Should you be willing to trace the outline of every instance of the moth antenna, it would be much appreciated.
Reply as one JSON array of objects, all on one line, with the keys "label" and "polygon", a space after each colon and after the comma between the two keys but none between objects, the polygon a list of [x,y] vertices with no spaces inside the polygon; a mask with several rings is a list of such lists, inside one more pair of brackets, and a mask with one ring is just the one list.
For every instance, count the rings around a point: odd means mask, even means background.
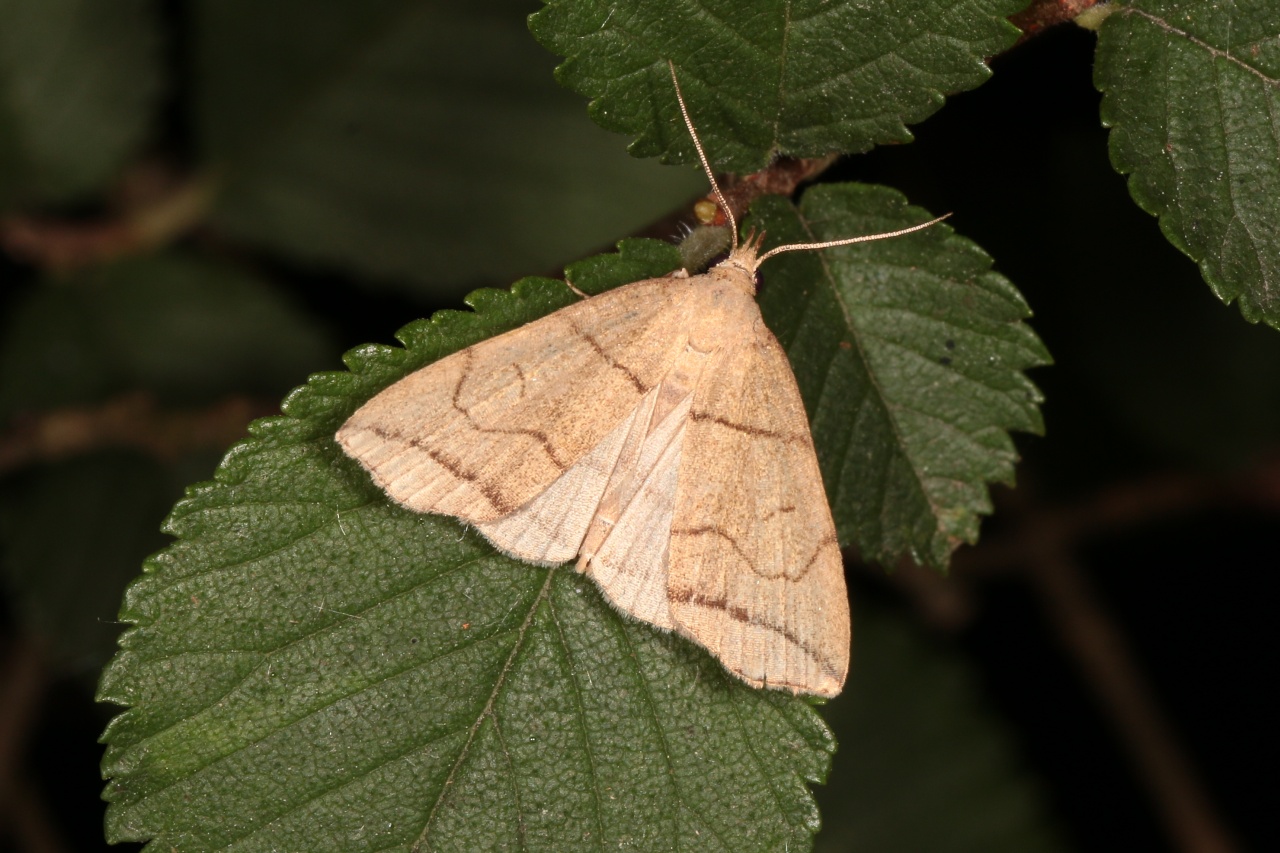
[{"label": "moth antenna", "polygon": [[816,250],[878,240],[887,239],[905,235],[928,228],[950,217],[952,213],[947,213],[932,220],[905,228],[892,231],[823,242],[791,244],[776,247],[766,252],[757,259],[756,266],[763,264],[770,257],[786,252],[809,250]]},{"label": "moth antenna", "polygon": [[700,161],[718,204],[728,220],[732,237],[731,252],[736,250],[738,246],[738,237],[736,220],[717,182],[690,116],[681,91],[673,61],[668,60],[671,75],[677,100],[685,123],[691,137]]}]

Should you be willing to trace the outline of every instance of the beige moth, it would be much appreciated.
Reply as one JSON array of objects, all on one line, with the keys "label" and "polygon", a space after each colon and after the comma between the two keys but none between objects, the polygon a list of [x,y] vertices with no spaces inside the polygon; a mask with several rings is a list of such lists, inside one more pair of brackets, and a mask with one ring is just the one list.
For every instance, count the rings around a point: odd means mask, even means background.
[{"label": "beige moth", "polygon": [[841,692],[848,668],[851,626],[841,553],[801,397],[784,350],[766,326],[755,300],[757,268],[773,254],[895,237],[933,224],[827,243],[780,246],[762,254],[752,238],[739,245],[735,223],[699,142],[671,67],[677,100],[716,198],[728,218],[734,244],[728,258],[703,274],[642,280],[587,299],[421,368],[373,397],[343,424],[335,438],[393,501],[417,512],[454,516],[476,527],[498,550],[525,561],[549,566],[577,558],[577,570],[593,579],[613,606],[628,616],[692,640],[712,653],[730,673],[751,685],[829,697]]}]

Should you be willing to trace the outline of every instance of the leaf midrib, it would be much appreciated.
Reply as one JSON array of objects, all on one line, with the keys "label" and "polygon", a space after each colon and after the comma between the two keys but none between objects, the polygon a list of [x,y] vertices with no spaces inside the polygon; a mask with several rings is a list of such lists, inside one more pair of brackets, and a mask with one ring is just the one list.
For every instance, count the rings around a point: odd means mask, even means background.
[{"label": "leaf midrib", "polygon": [[[848,329],[851,342],[865,368],[867,377],[875,392],[876,400],[884,413],[892,433],[897,451],[907,461],[918,489],[936,518],[939,508],[922,478],[922,474],[911,455],[907,451],[908,446],[896,415],[894,407],[890,405],[866,351],[863,341],[864,331],[854,322],[850,308],[836,284],[837,278],[831,269],[829,260],[823,252],[818,252],[818,261],[822,270],[822,279],[841,312],[844,327]],[[818,242],[817,237],[810,225],[809,219],[801,208],[797,207],[795,213],[810,242]]]},{"label": "leaf midrib", "polygon": [[540,607],[548,600],[553,580],[562,567],[553,567],[547,571],[546,580],[530,605],[524,620],[517,631],[516,639],[509,654],[500,671],[484,707],[471,727],[455,761],[443,783],[440,790],[424,822],[423,829],[411,847],[411,853],[423,850],[435,819],[463,763],[470,754],[471,748],[485,720],[492,717],[495,721],[494,707],[519,654],[523,650],[528,632]]},{"label": "leaf midrib", "polygon": [[1176,27],[1162,18],[1137,8],[1127,8],[1119,12],[1124,15],[1137,15],[1170,34],[1184,39],[1191,44],[1206,51],[1211,57],[1224,59],[1257,77],[1269,86],[1280,87],[1280,79],[1273,78],[1234,55],[1226,49],[1216,47],[1208,42],[1193,35],[1189,32]]}]

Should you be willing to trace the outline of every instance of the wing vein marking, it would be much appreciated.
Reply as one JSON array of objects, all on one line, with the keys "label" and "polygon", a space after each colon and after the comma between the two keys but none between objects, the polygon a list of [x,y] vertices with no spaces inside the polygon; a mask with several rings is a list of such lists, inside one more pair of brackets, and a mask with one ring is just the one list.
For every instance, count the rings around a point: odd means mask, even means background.
[{"label": "wing vein marking", "polygon": [[731,421],[723,417],[706,412],[691,410],[688,417],[694,422],[715,424],[740,433],[756,438],[768,438],[777,440],[786,444],[806,444],[805,436],[799,433],[788,433]]},{"label": "wing vein marking", "polygon": [[[511,505],[504,495],[490,482],[485,482],[479,474],[464,469],[460,461],[448,458],[444,453],[433,448],[423,446],[417,439],[409,439],[408,443],[424,453],[456,478],[467,482],[474,486],[499,516],[506,516],[520,507]],[[434,485],[429,481],[410,494],[403,503],[407,504],[411,502],[412,498]]]},{"label": "wing vein marking", "polygon": [[798,573],[788,577],[793,582],[803,579],[809,572],[817,562],[820,556],[825,549],[834,545],[838,553],[840,549],[839,546],[838,537],[833,531],[831,535],[825,537],[820,540],[813,550],[809,559],[805,564],[803,569]]},{"label": "wing vein marking", "polygon": [[[691,536],[716,535],[727,541],[756,576],[772,580],[781,575],[770,575],[760,572],[748,555],[742,549],[736,539],[716,526],[709,525],[697,528],[673,528],[671,532],[672,536]],[[832,545],[838,547],[838,539],[833,536],[827,536],[820,540],[805,563],[803,569],[796,574],[786,576],[793,582],[801,580],[806,576],[816,562],[823,550]],[[785,507],[766,516],[766,520],[779,512],[795,511],[795,507]]]},{"label": "wing vein marking", "polygon": [[770,577],[759,572],[752,559],[741,547],[736,539],[717,526],[713,525],[705,525],[700,527],[690,528],[672,528],[671,533],[672,537],[679,536],[697,537],[707,535],[719,536],[728,543],[753,573],[762,577]]},{"label": "wing vein marking", "polygon": [[640,394],[646,394],[650,390],[630,368],[613,358],[597,340],[584,330],[574,317],[568,317],[567,319],[574,333],[587,342],[596,354],[612,368],[619,371],[627,378]]},{"label": "wing vein marking", "polygon": [[792,514],[797,512],[797,507],[793,504],[789,504],[784,506],[780,506],[771,511],[766,515],[758,520],[762,523],[767,522],[780,515]]},{"label": "wing vein marking", "polygon": [[730,618],[740,623],[770,631],[783,638],[798,648],[811,660],[817,663],[825,673],[834,675],[838,680],[842,673],[829,660],[791,630],[755,616],[743,607],[730,606],[725,593],[717,598],[702,595],[691,589],[674,589],[669,591],[670,600],[676,603],[693,605],[723,612]]},{"label": "wing vein marking", "polygon": [[[527,427],[507,429],[483,425],[476,420],[471,411],[472,407],[462,405],[460,401],[464,385],[470,377],[474,358],[470,349],[459,351],[467,356],[466,365],[458,378],[451,396],[451,404],[454,410],[460,413],[476,432],[484,434],[511,435],[524,435],[533,438],[541,445],[544,452],[554,465],[563,473],[570,465],[559,457],[545,432]],[[527,378],[518,360],[509,364],[518,376],[519,396],[522,401],[526,395]],[[407,439],[412,446],[421,447],[415,439]],[[405,439],[404,434],[396,434],[397,438]],[[377,433],[380,437],[387,438],[387,434]]]}]

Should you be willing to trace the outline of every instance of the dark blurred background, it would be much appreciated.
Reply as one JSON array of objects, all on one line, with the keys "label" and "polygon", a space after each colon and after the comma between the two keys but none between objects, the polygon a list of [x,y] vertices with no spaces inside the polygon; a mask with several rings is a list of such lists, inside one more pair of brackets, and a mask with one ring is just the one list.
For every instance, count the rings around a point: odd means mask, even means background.
[{"label": "dark blurred background", "polygon": [[[492,0],[460,10],[422,4],[421,21],[392,18],[393,4],[270,4],[130,1],[92,11],[61,1],[20,13],[0,46],[0,77],[50,76],[30,112],[2,119],[61,140],[45,161],[0,143],[0,722],[0,849],[97,850],[103,845],[99,734],[115,709],[93,704],[94,681],[113,651],[120,595],[146,555],[165,545],[160,521],[186,485],[206,479],[250,417],[266,415],[311,372],[341,368],[340,353],[441,308],[459,308],[466,291],[544,273],[631,234],[675,238],[671,219],[704,189],[696,171],[630,160],[623,140],[591,125],[581,99],[553,84],[555,61],[523,29],[535,3]],[[1169,245],[1111,168],[1090,75],[1094,35],[1067,24],[995,58],[993,79],[913,129],[917,141],[842,161],[824,179],[888,183],[980,244],[1026,297],[1056,364],[1032,374],[1045,394],[1046,436],[1021,436],[1018,489],[1000,488],[980,546],[961,549],[947,582],[910,567],[851,567],[859,614],[852,689],[824,710],[845,745],[820,799],[826,824],[819,850],[1194,850],[1159,803],[1160,773],[1140,769],[1125,686],[1155,709],[1159,730],[1214,822],[1247,850],[1278,845],[1271,808],[1277,701],[1265,688],[1278,664],[1265,610],[1280,594],[1280,332],[1248,324],[1211,294],[1192,263]],[[1004,793],[985,830],[948,830],[948,806],[964,820],[965,754],[979,756]],[[375,56],[347,46],[384,33],[396,21],[397,43]],[[81,60],[103,78],[83,85],[55,79],[84,73]],[[1088,637],[1117,641],[1089,658]]]}]

